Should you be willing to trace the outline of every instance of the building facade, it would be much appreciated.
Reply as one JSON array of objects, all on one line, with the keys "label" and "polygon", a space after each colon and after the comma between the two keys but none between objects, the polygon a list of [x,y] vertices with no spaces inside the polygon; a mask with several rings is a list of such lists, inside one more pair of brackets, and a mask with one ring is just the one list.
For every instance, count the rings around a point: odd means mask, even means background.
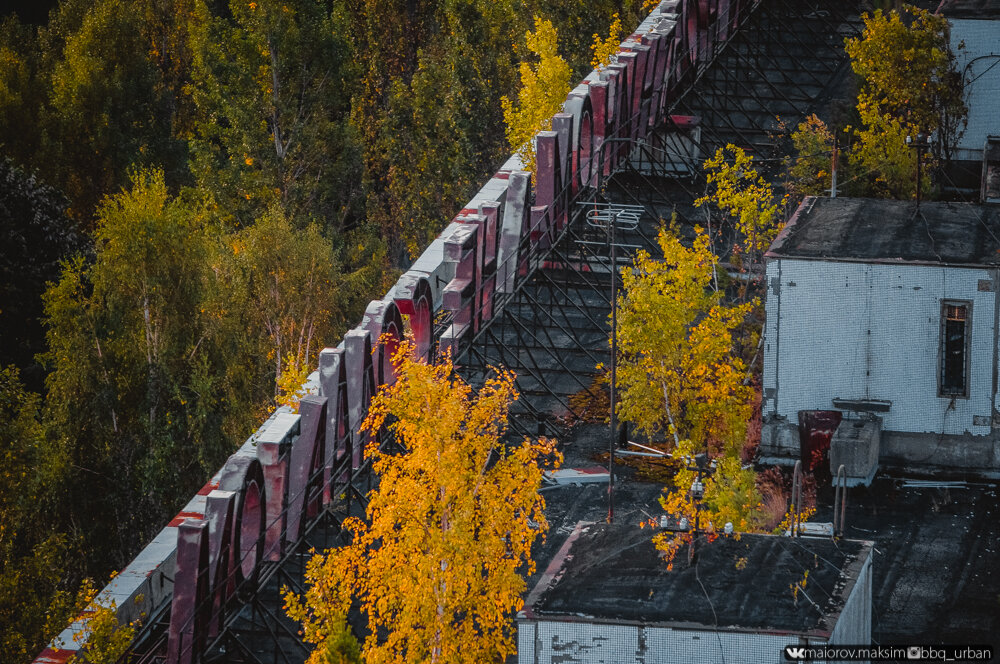
[{"label": "building facade", "polygon": [[919,209],[911,202],[807,198],[768,252],[763,396],[764,434],[761,452],[767,457],[790,460],[800,456],[800,413],[831,410],[848,419],[878,419],[881,431],[878,454],[881,463],[914,467],[944,467],[988,475],[1000,470],[1000,449],[997,383],[1000,300],[1000,222],[995,208],[971,204],[925,203]]}]

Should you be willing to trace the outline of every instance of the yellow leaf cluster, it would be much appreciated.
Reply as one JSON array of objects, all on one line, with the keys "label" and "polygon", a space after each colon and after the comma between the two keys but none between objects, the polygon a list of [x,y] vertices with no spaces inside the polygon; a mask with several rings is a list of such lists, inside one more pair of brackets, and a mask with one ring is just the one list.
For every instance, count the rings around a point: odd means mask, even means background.
[{"label": "yellow leaf cluster", "polygon": [[540,458],[558,458],[553,441],[527,441],[510,449],[502,444],[509,406],[517,397],[511,372],[499,371],[477,391],[454,375],[449,357],[436,366],[414,359],[412,341],[403,341],[394,356],[398,382],[382,390],[373,401],[364,427],[368,432],[388,431],[406,452],[390,455],[373,444],[365,451],[379,480],[367,506],[366,520],[350,519],[343,526],[352,533],[351,545],[316,555],[307,568],[308,591],[301,597],[285,592],[288,615],[302,623],[306,640],[319,644],[340,628],[353,599],[367,616],[370,633],[363,646],[364,661],[370,664],[397,662],[481,662],[502,660],[515,651],[510,617],[521,608],[525,582],[521,574],[532,574],[531,545],[547,528],[539,488],[542,477]]},{"label": "yellow leaf cluster", "polygon": [[832,180],[830,168],[834,139],[833,133],[823,121],[813,114],[800,123],[791,135],[792,140],[797,156],[789,166],[790,190],[799,196],[814,195],[826,195],[832,184]]},{"label": "yellow leaf cluster", "polygon": [[560,111],[562,104],[570,90],[570,69],[568,63],[558,54],[558,32],[550,21],[535,17],[535,31],[525,33],[527,47],[539,60],[534,66],[527,62],[520,63],[521,88],[518,93],[517,107],[506,95],[501,100],[508,142],[513,150],[519,154],[526,169],[535,172],[535,157],[531,139],[540,131],[551,129],[551,116]]},{"label": "yellow leaf cluster", "polygon": [[609,36],[602,40],[598,34],[594,33],[592,48],[593,56],[591,64],[596,69],[602,69],[615,61],[615,56],[622,40],[622,26],[618,13],[614,13],[609,29]]},{"label": "yellow leaf cluster", "polygon": [[[697,471],[691,469],[694,455],[705,450],[703,446],[686,439],[679,441],[673,456],[685,460],[660,497],[660,503],[666,513],[675,519],[687,518],[690,527],[694,527],[697,517],[699,530],[713,537],[728,523],[732,523],[737,537],[740,533],[763,532],[766,518],[756,484],[756,474],[751,467],[744,468],[735,450],[725,450],[717,457],[714,471],[702,477],[705,492],[700,511],[689,490],[697,477]],[[663,532],[654,537],[654,544],[664,553],[669,566],[679,550],[691,542],[692,532]]]},{"label": "yellow leaf cluster", "polygon": [[750,269],[762,263],[764,253],[781,229],[781,213],[782,201],[778,200],[771,186],[753,167],[753,157],[737,146],[730,144],[720,149],[704,163],[707,180],[714,193],[698,199],[696,205],[712,204],[736,220],[736,228],[742,237],[742,251],[748,258]]},{"label": "yellow leaf cluster", "polygon": [[[103,605],[93,600],[97,591],[88,579],[83,585],[80,591],[90,604],[89,610],[85,615],[86,630],[78,632],[73,638],[81,647],[77,654],[70,659],[70,664],[116,664],[126,652],[133,641],[140,623],[136,621],[124,625],[119,623],[116,604],[112,599],[109,605]],[[137,605],[142,602],[142,595],[136,598]]]},{"label": "yellow leaf cluster", "polygon": [[277,385],[278,395],[276,400],[279,406],[289,406],[294,412],[298,412],[298,406],[301,398],[307,394],[304,384],[310,372],[310,366],[306,357],[298,356],[289,352],[285,357],[284,367],[281,373],[277,378]]},{"label": "yellow leaf cluster", "polygon": [[711,290],[712,266],[718,260],[710,250],[708,237],[700,228],[691,248],[685,247],[673,230],[663,228],[657,238],[664,258],[655,260],[645,251],[638,252],[632,269],[621,272],[623,292],[619,299],[618,322],[618,342],[621,355],[617,372],[617,386],[620,390],[619,415],[651,436],[668,431],[676,440],[688,437],[725,446],[742,444],[750,414],[752,391],[741,383],[746,369],[742,360],[733,353],[733,331],[740,326],[755,303],[728,306],[721,302],[721,294]]}]

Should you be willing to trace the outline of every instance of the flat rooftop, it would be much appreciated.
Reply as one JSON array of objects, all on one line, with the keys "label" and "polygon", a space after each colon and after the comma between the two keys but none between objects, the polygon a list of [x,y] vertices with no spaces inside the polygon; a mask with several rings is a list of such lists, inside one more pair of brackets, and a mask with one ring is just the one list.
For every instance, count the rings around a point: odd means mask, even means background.
[{"label": "flat rooftop", "polygon": [[[723,536],[699,546],[694,564],[688,564],[686,547],[678,552],[671,569],[651,541],[658,529],[640,529],[634,524],[582,524],[554,563],[559,566],[558,579],[536,597],[530,608],[535,617],[562,616],[610,621],[742,629],[791,631],[804,634],[829,632],[845,603],[870,552],[871,542],[756,535]],[[794,594],[791,587],[805,578],[808,571],[805,593]]]},{"label": "flat rooftop", "polygon": [[767,258],[795,258],[873,262],[936,264],[975,267],[994,267],[1000,265],[1000,210],[997,206],[955,202],[922,202],[918,209],[915,202],[846,197],[830,198],[807,197],[767,252]]},{"label": "flat rooftop", "polygon": [[[913,470],[882,468],[871,486],[848,489],[846,538],[872,541],[872,638],[875,643],[987,643],[1000,648],[1000,539],[1000,495],[997,484],[934,472],[931,484],[910,484],[906,477],[915,475]],[[543,488],[550,530],[545,541],[535,543],[537,570],[528,581],[529,590],[537,587],[580,521],[603,523],[607,514],[607,485],[598,482]],[[639,522],[664,514],[657,500],[664,485],[637,480],[632,469],[620,466],[616,468],[615,524],[625,530],[616,545],[624,546],[629,532],[640,538],[649,538],[653,531],[638,528]],[[562,440],[566,457],[564,467],[593,467],[607,444],[607,425],[581,424]],[[817,512],[810,521],[827,522],[832,520],[833,489],[822,485],[817,495]],[[601,574],[613,576],[619,563],[611,560],[599,564],[596,560],[591,563],[600,572],[591,583],[604,595],[618,592],[602,588]],[[705,596],[695,582],[695,591],[682,599],[691,604]],[[711,567],[702,556],[698,575],[711,593],[704,571]],[[590,596],[591,590],[575,585],[582,598]],[[676,569],[686,564],[686,553],[680,552]],[[760,602],[759,592],[753,592],[745,601]],[[526,599],[531,605],[539,596],[532,591]],[[809,603],[800,596],[799,607]],[[817,549],[815,553],[835,562]]]},{"label": "flat rooftop", "polygon": [[1000,18],[1000,0],[943,0],[940,4],[938,9],[941,14],[948,18],[977,19],[995,19]]}]

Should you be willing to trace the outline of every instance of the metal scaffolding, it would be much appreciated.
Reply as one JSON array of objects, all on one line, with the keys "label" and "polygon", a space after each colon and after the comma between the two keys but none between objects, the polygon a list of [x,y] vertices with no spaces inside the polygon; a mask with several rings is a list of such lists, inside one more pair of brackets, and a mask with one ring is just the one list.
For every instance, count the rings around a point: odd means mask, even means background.
[{"label": "metal scaffolding", "polygon": [[[641,141],[612,136],[602,144],[594,186],[580,190],[568,206],[566,222],[542,250],[522,240],[516,285],[510,293],[497,293],[492,315],[455,355],[456,365],[469,383],[481,383],[496,365],[515,371],[521,396],[511,413],[509,433],[514,436],[561,435],[566,416],[581,416],[571,397],[593,387],[599,368],[610,363],[611,275],[629,265],[640,248],[657,255],[656,237],[662,221],[675,215],[683,233],[706,221],[706,211],[693,205],[705,190],[701,162],[717,148],[731,143],[744,147],[766,163],[783,149],[772,140],[778,115],[787,123],[797,123],[824,101],[833,81],[847,66],[842,39],[859,31],[859,3],[836,0],[765,0],[727,42],[718,44],[710,65],[691,75],[671,105],[671,116]],[[239,589],[220,631],[209,639],[203,661],[212,664],[302,664],[311,649],[300,641],[299,627],[285,616],[280,591],[283,586],[301,593],[310,549],[323,550],[343,543],[340,525],[347,516],[360,516],[374,478],[367,465],[352,472],[344,468],[333,474],[332,495],[342,496],[308,523],[304,536],[277,561],[262,564],[258,576]],[[141,636],[122,662],[148,664],[164,662],[168,609],[148,619]],[[632,215],[637,223],[616,229],[613,253],[607,230],[591,222],[595,213]],[[606,176],[603,164],[612,151],[624,149],[630,156]],[[435,340],[448,327],[448,318],[435,320]]]},{"label": "metal scaffolding", "polygon": [[[567,224],[546,255],[522,281],[500,310],[457,358],[465,377],[474,382],[482,380],[493,365],[515,370],[522,395],[510,420],[515,435],[560,434],[567,416],[581,416],[570,396],[592,388],[600,365],[609,366],[611,248],[606,235],[586,226],[587,211],[602,208],[641,211],[641,220],[633,230],[619,234],[615,248],[617,270],[630,264],[638,248],[657,255],[656,235],[662,222],[675,218],[683,233],[693,234],[693,226],[713,223],[707,208],[696,208],[693,202],[705,192],[701,163],[718,148],[733,143],[753,154],[762,171],[773,176],[783,171],[785,160],[774,157],[789,147],[774,142],[778,119],[793,127],[827,100],[834,79],[847,73],[848,64],[842,41],[861,29],[858,2],[776,0],[762,3],[734,37],[720,47],[713,62],[678,97],[667,120],[641,142],[617,137],[604,143],[602,159],[619,143],[627,144],[631,156],[577,199]],[[722,258],[733,237],[731,227],[714,230]]]}]

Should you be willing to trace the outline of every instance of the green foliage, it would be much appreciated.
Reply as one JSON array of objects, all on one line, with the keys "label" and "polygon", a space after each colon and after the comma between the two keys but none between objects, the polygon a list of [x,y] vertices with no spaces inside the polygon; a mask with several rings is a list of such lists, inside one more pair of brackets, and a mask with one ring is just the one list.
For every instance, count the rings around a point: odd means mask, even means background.
[{"label": "green foliage", "polygon": [[125,0],[98,0],[86,13],[79,28],[67,37],[60,60],[54,66],[51,82],[51,122],[52,140],[47,147],[47,159],[52,160],[52,180],[69,195],[76,217],[87,221],[102,197],[128,184],[128,170],[134,166],[159,166],[174,170],[183,155],[181,146],[171,135],[170,113],[158,70],[147,56],[148,48],[141,11]]},{"label": "green foliage", "polygon": [[139,621],[134,621],[129,624],[120,624],[116,604],[113,599],[107,604],[102,600],[94,600],[95,591],[91,585],[85,584],[83,589],[90,602],[85,617],[86,631],[77,633],[74,637],[80,647],[77,653],[69,660],[69,664],[117,664],[134,640],[139,626]]},{"label": "green foliage", "polygon": [[93,551],[108,551],[107,542],[126,557],[170,511],[177,508],[243,438],[273,401],[284,358],[290,355],[297,370],[314,362],[322,343],[344,325],[336,293],[338,263],[332,248],[313,225],[297,232],[277,209],[247,229],[228,235],[208,223],[201,209],[167,193],[162,173],[138,173],[133,187],[101,206],[96,233],[96,258],[92,265],[78,259],[68,263],[58,283],[51,286],[45,298],[48,327],[48,418],[59,438],[66,441],[70,461],[86,471],[74,474],[65,489],[67,511],[84,529]]},{"label": "green foliage", "polygon": [[551,22],[535,17],[535,31],[525,34],[527,47],[539,60],[534,66],[528,62],[522,62],[520,68],[521,83],[517,106],[506,96],[501,100],[507,131],[507,138],[510,145],[520,157],[526,169],[535,172],[535,160],[533,139],[538,132],[550,129],[552,116],[560,110],[570,89],[570,68],[558,52],[558,34]]},{"label": "green foliage", "polygon": [[[419,66],[408,86],[397,80],[392,83],[386,112],[381,123],[382,134],[378,142],[386,146],[383,158],[389,163],[386,190],[369,198],[369,219],[380,227],[384,235],[397,238],[395,250],[404,249],[408,257],[415,258],[456,212],[471,193],[476,183],[476,175],[484,172],[486,160],[473,153],[470,134],[474,129],[470,89],[477,82],[468,80],[470,64],[465,58],[468,48],[450,50],[432,45],[422,52]],[[385,207],[379,207],[379,199],[384,201]],[[491,95],[490,91],[482,90],[483,95]],[[442,95],[441,90],[448,90],[450,94]]]},{"label": "green foliage", "polygon": [[83,528],[94,551],[111,541],[123,555],[139,544],[165,508],[178,503],[230,445],[222,436],[211,386],[198,383],[206,362],[226,359],[206,357],[200,304],[206,284],[209,240],[185,205],[169,198],[161,173],[139,173],[131,190],[105,202],[98,214],[95,263],[72,260],[45,295],[49,352],[44,356],[52,372],[48,377],[47,417],[59,436],[67,441],[69,461],[86,470],[66,483],[67,509]]},{"label": "green foliage", "polygon": [[219,317],[235,316],[244,325],[258,331],[251,347],[251,356],[274,363],[270,374],[275,395],[277,378],[289,371],[294,375],[308,374],[318,357],[323,341],[333,339],[337,330],[347,326],[338,291],[340,280],[339,262],[333,248],[313,224],[298,232],[280,210],[276,207],[249,227],[230,236],[220,264],[221,280],[211,307]]},{"label": "green foliage", "polygon": [[0,154],[5,154],[20,165],[31,166],[42,143],[42,134],[38,129],[39,115],[46,101],[46,86],[39,71],[41,58],[35,33],[27,26],[20,24],[15,15],[0,19]]},{"label": "green foliage", "polygon": [[[617,16],[620,21],[621,37],[614,44],[612,52],[616,51],[621,40],[632,32],[655,5],[643,8],[639,0],[627,0],[623,2],[603,0],[581,3],[574,0],[541,0],[531,5],[528,20],[533,15],[543,17],[559,28],[559,51],[570,66],[572,80],[580,80],[593,69],[593,46],[597,35],[611,34]],[[529,22],[525,27],[531,27]]]},{"label": "green foliage", "polygon": [[233,0],[229,6],[231,17],[209,15],[207,5],[202,5],[193,38],[194,60],[191,83],[187,88],[198,111],[191,143],[192,167],[200,188],[211,193],[221,215],[232,216],[235,225],[249,225],[261,211],[276,206],[299,227],[311,219],[325,224],[332,231],[341,231],[352,222],[358,181],[356,177],[357,151],[352,131],[343,121],[349,98],[349,64],[353,57],[344,26],[321,0],[260,0],[256,2]]},{"label": "green foliage", "polygon": [[333,625],[331,629],[332,633],[321,643],[317,649],[320,653],[317,664],[362,664],[361,649],[360,645],[347,624],[342,622],[339,629]]},{"label": "green foliage", "polygon": [[402,264],[416,257],[429,240],[438,234],[485,178],[494,172],[505,156],[504,129],[499,97],[514,87],[517,80],[516,59],[509,45],[523,33],[523,7],[509,1],[458,0],[420,5],[372,0],[364,4],[365,14],[355,21],[359,51],[366,53],[358,92],[353,98],[352,122],[364,146],[366,217],[386,241],[391,260]]},{"label": "green foliage", "polygon": [[[864,179],[866,194],[897,199],[914,198],[916,191],[917,152],[906,143],[906,136],[916,137],[916,131],[899,119],[887,114],[881,114],[872,106],[867,105],[859,99],[858,110],[864,126],[857,133],[857,143],[850,155],[850,164]],[[923,194],[930,191],[931,179],[928,175],[931,171],[931,165],[924,155],[925,176],[922,180]]]},{"label": "green foliage", "polygon": [[62,482],[69,470],[57,447],[48,440],[40,416],[41,398],[23,388],[16,367],[0,368],[0,626],[0,661],[4,664],[21,664],[34,656],[54,630],[61,629],[78,607],[66,586],[67,577],[78,571],[78,566],[67,563],[75,552],[71,539],[53,527],[53,498],[48,491]]}]

